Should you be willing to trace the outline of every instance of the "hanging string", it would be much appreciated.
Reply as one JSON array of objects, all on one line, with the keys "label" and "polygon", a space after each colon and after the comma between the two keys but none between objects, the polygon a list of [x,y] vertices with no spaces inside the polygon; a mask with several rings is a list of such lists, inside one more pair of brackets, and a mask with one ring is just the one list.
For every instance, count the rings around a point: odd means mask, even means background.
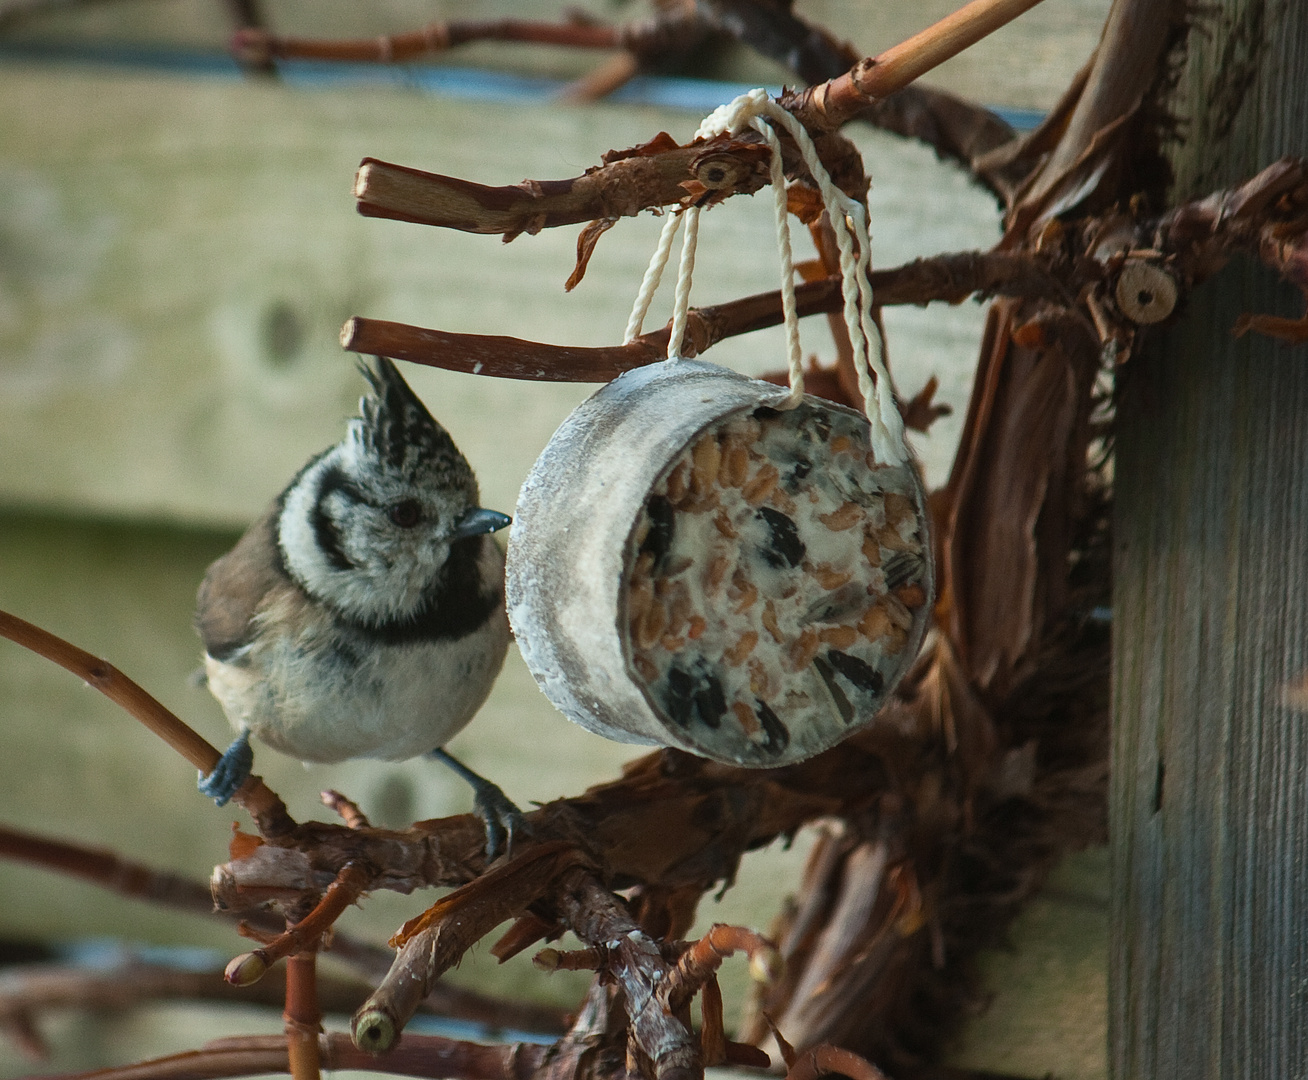
[{"label": "hanging string", "polygon": [[784,324],[787,340],[787,364],[791,394],[781,408],[795,408],[802,402],[804,394],[804,373],[794,281],[795,274],[789,222],[789,213],[780,140],[770,125],[762,122],[758,128],[770,146],[770,182],[774,197],[774,211],[781,271],[780,286]]},{"label": "hanging string", "polygon": [[658,244],[645,273],[631,313],[624,337],[624,344],[628,344],[641,334],[643,323],[661,280],[676,234],[682,223],[681,213],[671,213],[665,220]]},{"label": "hanging string", "polygon": [[684,236],[673,305],[673,313],[667,355],[669,360],[679,359],[689,311],[689,298],[697,244],[699,220],[701,209],[697,206],[689,206],[680,215],[685,218],[686,231]]},{"label": "hanging string", "polygon": [[[886,464],[901,464],[908,459],[902,417],[895,403],[880,331],[872,315],[873,297],[869,279],[870,243],[865,208],[833,184],[807,131],[795,117],[771,100],[763,89],[755,89],[714,110],[699,127],[696,138],[710,138],[752,127],[764,137],[770,148],[770,180],[773,191],[781,275],[781,291],[791,393],[782,407],[795,407],[802,401],[804,381],[794,286],[794,270],[780,141],[769,120],[785,128],[795,141],[827,209],[840,257],[844,321],[850,338],[856,375],[871,429],[873,453]],[[689,309],[689,293],[697,239],[699,207],[689,207],[669,217],[644,278],[627,328],[626,343],[637,337],[670,255],[671,245],[684,216],[686,223],[667,357],[671,360],[679,358]]]}]

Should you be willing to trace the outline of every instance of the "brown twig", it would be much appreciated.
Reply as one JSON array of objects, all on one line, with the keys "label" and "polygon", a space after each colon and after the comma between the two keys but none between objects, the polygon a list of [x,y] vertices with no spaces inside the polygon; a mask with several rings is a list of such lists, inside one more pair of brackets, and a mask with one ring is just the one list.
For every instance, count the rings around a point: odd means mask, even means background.
[{"label": "brown twig", "polygon": [[[203,773],[211,772],[221,756],[217,750],[142,688],[109,663],[36,626],[0,610],[0,635],[50,660],[83,679],[88,685],[104,694],[157,735]],[[292,830],[295,825],[281,800],[256,776],[250,776],[233,797],[254,818],[265,835],[282,835]]]},{"label": "brown twig", "polygon": [[[233,21],[237,27],[237,33],[266,33],[266,20],[259,0],[225,0],[225,4]],[[269,56],[253,54],[235,57],[247,74],[260,77],[276,76],[276,69]]]},{"label": "brown twig", "polygon": [[[379,1057],[357,1049],[346,1035],[333,1033],[318,1038],[321,1066],[328,1071],[355,1070],[445,1080],[528,1080],[546,1059],[550,1047],[539,1044],[505,1044],[489,1046],[431,1036],[409,1036],[388,1054]],[[49,1080],[210,1080],[290,1071],[285,1036],[251,1036],[213,1041],[202,1049],[122,1067],[54,1077]]]},{"label": "brown twig", "polygon": [[541,381],[607,382],[622,372],[664,359],[666,353],[646,344],[591,348],[549,345],[512,337],[466,334],[415,327],[399,323],[353,317],[342,328],[341,342],[344,349],[367,355],[378,355],[454,370],[497,377]]},{"label": "brown twig", "polygon": [[[47,1011],[77,1009],[98,1012],[125,1010],[150,1001],[213,1001],[222,1003],[284,1007],[286,991],[283,969],[275,969],[259,986],[237,989],[222,979],[220,971],[190,971],[129,959],[108,969],[39,964],[5,968],[0,977],[0,1026],[13,1037],[13,1020],[25,1020],[30,1031],[36,1031],[34,1018]],[[326,1012],[350,1013],[365,999],[371,988],[365,981],[318,975],[319,1000]],[[559,1031],[557,1015],[551,1030]]]},{"label": "brown twig", "polygon": [[607,59],[585,75],[569,83],[559,91],[559,100],[571,104],[585,104],[598,101],[624,86],[641,72],[641,60],[635,53],[623,51]]},{"label": "brown twig", "polygon": [[787,1073],[786,1080],[817,1080],[822,1076],[835,1073],[843,1075],[853,1080],[888,1080],[883,1072],[865,1059],[851,1051],[830,1045],[821,1045],[799,1053]]},{"label": "brown twig", "polygon": [[691,945],[681,957],[668,978],[664,992],[674,1005],[688,999],[698,992],[702,985],[715,975],[724,960],[738,951],[745,951],[749,958],[751,975],[757,982],[772,983],[780,976],[783,962],[774,944],[754,931],[741,927],[720,923],[713,925],[703,937]]},{"label": "brown twig", "polygon": [[684,1080],[701,1074],[703,1065],[697,1040],[689,1030],[688,1019],[674,1014],[661,990],[671,970],[657,944],[636,924],[618,899],[585,871],[578,871],[570,876],[556,898],[557,907],[575,934],[587,944],[605,949],[609,959],[609,973],[621,988],[631,1042],[644,1055],[656,1080]]},{"label": "brown twig", "polygon": [[717,197],[757,191],[768,182],[767,152],[757,137],[721,138],[681,148],[665,136],[663,141],[616,156],[578,178],[492,187],[365,157],[356,175],[354,193],[359,214],[479,233],[501,234],[508,241],[523,233],[534,234],[541,229],[635,215],[653,207],[681,204],[689,198],[685,184],[708,178]]},{"label": "brown twig", "polygon": [[516,19],[462,20],[432,22],[414,31],[361,39],[329,40],[283,37],[257,29],[245,29],[233,36],[232,51],[239,57],[255,56],[276,59],[301,59],[348,62],[405,63],[464,44],[479,41],[521,42],[579,48],[612,49],[625,47],[623,29],[591,22],[550,23]]},{"label": "brown twig", "polygon": [[111,851],[50,839],[0,825],[0,858],[14,859],[79,878],[127,897],[149,901],[201,915],[212,916],[213,900],[207,885],[125,859]]},{"label": "brown twig", "polygon": [[[756,140],[746,137],[739,140],[721,139],[677,147],[670,139],[645,152],[612,160],[578,178],[493,188],[370,159],[362,163],[354,186],[358,210],[363,214],[477,232],[501,233],[508,239],[547,227],[634,215],[644,209],[682,203],[687,199],[687,184],[698,179],[709,149],[721,162],[731,162],[741,176],[725,191],[715,191],[715,197],[756,191],[767,179]],[[780,101],[814,133],[831,133],[864,110],[1035,5],[1040,0],[974,0],[964,8],[877,57],[862,60],[843,76],[796,93],[784,95]]]},{"label": "brown twig", "polygon": [[456,963],[473,944],[504,920],[519,913],[551,888],[558,877],[586,860],[572,844],[556,841],[532,846],[502,866],[491,869],[473,881],[443,898],[421,915],[405,924],[391,942],[399,950],[389,973],[352,1019],[354,1044],[372,1053],[388,1051],[420,1004],[443,973]]},{"label": "brown twig", "polygon": [[546,948],[537,952],[532,959],[533,965],[541,970],[549,972],[563,970],[576,971],[580,970],[597,971],[602,969],[606,961],[606,956],[602,950],[593,948],[577,950],[561,950],[554,948]]},{"label": "brown twig", "polygon": [[366,828],[370,827],[369,820],[356,803],[334,789],[321,792],[320,797],[323,804],[337,814],[350,829]]},{"label": "brown twig", "polygon": [[[587,348],[552,345],[510,337],[456,333],[354,316],[341,330],[342,347],[351,351],[488,376],[541,381],[606,382],[625,371],[665,359],[669,328],[646,333],[629,345]],[[956,303],[973,294],[1069,297],[1069,287],[1046,266],[1025,254],[966,252],[916,260],[901,267],[874,272],[870,278],[878,305],[925,304],[934,301]],[[698,355],[722,340],[782,323],[780,290],[689,311],[683,350],[686,356]],[[796,286],[798,315],[839,312],[843,302],[838,279],[826,278]]]},{"label": "brown twig", "polygon": [[369,885],[374,875],[365,865],[350,861],[341,868],[319,902],[306,917],[260,948],[234,958],[227,967],[225,977],[232,985],[245,986],[258,981],[274,963],[285,957],[310,954],[316,950],[321,939],[345,910],[355,902]]},{"label": "brown twig", "polygon": [[875,57],[863,59],[843,75],[816,86],[781,96],[781,104],[796,115],[811,131],[835,130],[859,114],[872,102],[886,97],[911,83],[923,74],[966,49],[1036,5],[1041,0],[973,0],[969,4],[901,43]]},{"label": "brown twig", "polygon": [[316,973],[316,950],[310,949],[289,957],[287,963],[285,1009],[283,1014],[289,1070],[294,1080],[320,1080],[319,1036],[322,1032]]}]

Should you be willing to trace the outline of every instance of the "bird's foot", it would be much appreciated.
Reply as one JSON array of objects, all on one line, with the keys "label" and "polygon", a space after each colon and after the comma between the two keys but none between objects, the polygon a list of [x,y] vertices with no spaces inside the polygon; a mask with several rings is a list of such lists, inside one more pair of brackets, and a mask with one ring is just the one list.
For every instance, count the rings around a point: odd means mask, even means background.
[{"label": "bird's foot", "polygon": [[216,806],[223,807],[251,774],[253,763],[253,751],[250,745],[250,733],[247,729],[237,736],[224,752],[210,774],[200,776],[197,782],[198,791],[214,799]]},{"label": "bird's foot", "polygon": [[431,757],[442,762],[458,774],[472,787],[474,794],[473,812],[481,819],[485,828],[487,861],[492,861],[502,851],[512,854],[515,836],[530,834],[531,830],[522,813],[497,785],[467,767],[443,749],[431,751]]}]

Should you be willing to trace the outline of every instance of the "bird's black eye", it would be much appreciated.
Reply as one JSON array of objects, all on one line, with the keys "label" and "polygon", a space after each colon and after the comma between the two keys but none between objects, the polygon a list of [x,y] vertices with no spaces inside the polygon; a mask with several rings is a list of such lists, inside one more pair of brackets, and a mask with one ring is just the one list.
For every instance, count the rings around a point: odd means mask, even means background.
[{"label": "bird's black eye", "polygon": [[389,518],[397,526],[407,529],[416,526],[422,518],[422,512],[420,504],[416,499],[404,499],[392,505],[388,511]]}]

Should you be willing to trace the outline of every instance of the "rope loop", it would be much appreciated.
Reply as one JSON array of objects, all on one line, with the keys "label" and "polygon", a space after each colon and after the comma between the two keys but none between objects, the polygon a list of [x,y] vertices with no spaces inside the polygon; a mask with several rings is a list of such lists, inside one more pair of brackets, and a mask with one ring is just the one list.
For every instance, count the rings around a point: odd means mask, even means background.
[{"label": "rope loop", "polygon": [[[844,320],[852,346],[854,365],[871,430],[873,453],[883,463],[897,465],[908,461],[902,418],[894,400],[892,381],[884,360],[884,343],[872,314],[873,298],[869,277],[870,241],[865,206],[839,189],[832,181],[803,125],[760,89],[754,89],[717,108],[701,124],[695,137],[709,139],[722,134],[739,134],[750,126],[762,135],[770,147],[770,182],[773,192],[781,276],[781,291],[791,392],[782,408],[795,408],[804,398],[804,377],[794,282],[794,272],[781,144],[774,125],[781,127],[793,138],[818,188],[832,225],[840,255]],[[670,255],[672,244],[684,218],[686,226],[674,298],[668,360],[679,359],[686,327],[700,211],[695,205],[670,214],[639,290],[623,342],[629,343],[638,336]]]}]

